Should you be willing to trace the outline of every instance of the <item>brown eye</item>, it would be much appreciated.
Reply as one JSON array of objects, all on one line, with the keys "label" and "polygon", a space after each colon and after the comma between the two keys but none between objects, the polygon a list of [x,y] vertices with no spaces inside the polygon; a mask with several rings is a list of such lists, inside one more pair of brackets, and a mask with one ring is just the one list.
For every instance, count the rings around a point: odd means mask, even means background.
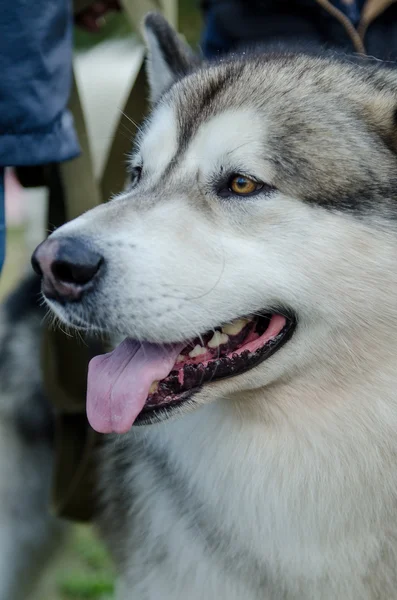
[{"label": "brown eye", "polygon": [[262,188],[263,184],[243,175],[234,175],[229,182],[229,190],[235,194],[240,195],[248,195]]}]

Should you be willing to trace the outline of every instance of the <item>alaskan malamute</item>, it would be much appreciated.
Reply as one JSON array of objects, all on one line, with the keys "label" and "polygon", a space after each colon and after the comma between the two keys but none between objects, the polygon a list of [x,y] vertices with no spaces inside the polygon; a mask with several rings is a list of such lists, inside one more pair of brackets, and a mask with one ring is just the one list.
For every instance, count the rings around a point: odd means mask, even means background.
[{"label": "alaskan malamute", "polygon": [[201,65],[159,15],[149,15],[145,22],[153,112],[140,132],[130,162],[130,184],[124,193],[55,231],[36,251],[32,263],[43,279],[42,290],[50,308],[66,325],[125,338],[112,353],[93,359],[89,371],[87,409],[91,426],[108,436],[102,457],[100,492],[103,510],[97,519],[119,568],[118,600],[389,600],[397,597],[397,73],[378,64],[284,52],[238,55]]}]

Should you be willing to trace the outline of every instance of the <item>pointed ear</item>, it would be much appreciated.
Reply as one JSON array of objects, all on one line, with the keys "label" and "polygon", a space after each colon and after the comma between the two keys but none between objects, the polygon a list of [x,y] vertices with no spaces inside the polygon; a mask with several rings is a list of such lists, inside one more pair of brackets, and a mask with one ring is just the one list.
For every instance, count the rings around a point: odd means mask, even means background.
[{"label": "pointed ear", "polygon": [[200,61],[195,57],[190,50],[181,40],[176,32],[168,23],[163,16],[157,13],[149,13],[145,18],[143,28],[143,32],[148,49],[147,70],[152,102],[156,102],[164,92],[168,90],[175,81],[188,74]]}]

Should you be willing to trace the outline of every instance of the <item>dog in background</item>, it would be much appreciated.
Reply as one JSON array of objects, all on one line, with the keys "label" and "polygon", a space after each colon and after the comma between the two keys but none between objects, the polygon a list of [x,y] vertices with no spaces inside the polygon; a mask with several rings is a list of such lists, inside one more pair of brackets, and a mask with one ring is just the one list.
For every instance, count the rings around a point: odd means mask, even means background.
[{"label": "dog in background", "polygon": [[40,283],[38,278],[29,276],[0,308],[0,379],[1,383],[0,404],[0,600],[25,600],[40,576],[45,564],[64,539],[67,526],[49,513],[51,479],[53,464],[53,414],[42,389],[39,347],[42,332],[43,310],[38,304],[40,296]]}]

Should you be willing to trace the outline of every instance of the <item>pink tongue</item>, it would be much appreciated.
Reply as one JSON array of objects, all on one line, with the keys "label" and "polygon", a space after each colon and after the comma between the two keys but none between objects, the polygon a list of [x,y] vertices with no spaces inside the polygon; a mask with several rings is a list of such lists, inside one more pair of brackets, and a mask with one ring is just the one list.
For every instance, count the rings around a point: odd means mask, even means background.
[{"label": "pink tongue", "polygon": [[143,408],[148,395],[151,384],[168,376],[178,355],[185,344],[179,344],[162,346],[149,343],[143,343],[127,338],[113,352],[103,355],[97,356],[90,361],[88,375],[87,402],[87,413],[88,419],[93,429],[101,433],[124,433],[128,431]]}]

